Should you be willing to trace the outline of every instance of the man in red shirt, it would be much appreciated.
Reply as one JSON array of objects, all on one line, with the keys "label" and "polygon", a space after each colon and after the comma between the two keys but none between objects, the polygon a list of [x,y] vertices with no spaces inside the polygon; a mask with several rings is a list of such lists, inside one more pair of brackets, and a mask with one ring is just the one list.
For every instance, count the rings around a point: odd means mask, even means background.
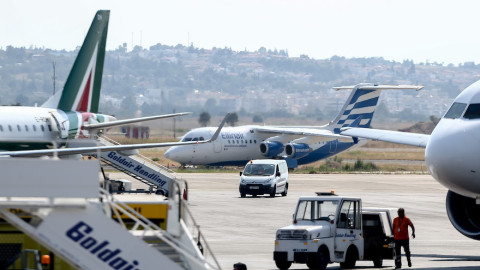
[{"label": "man in red shirt", "polygon": [[410,254],[409,241],[408,226],[410,226],[412,230],[412,237],[415,238],[415,228],[413,224],[409,218],[405,216],[405,211],[402,207],[397,210],[398,216],[393,221],[393,227],[395,247],[396,256],[395,261],[395,265],[396,265],[395,269],[401,269],[401,247],[403,246],[407,259],[408,265],[410,267],[412,266],[411,261]]}]

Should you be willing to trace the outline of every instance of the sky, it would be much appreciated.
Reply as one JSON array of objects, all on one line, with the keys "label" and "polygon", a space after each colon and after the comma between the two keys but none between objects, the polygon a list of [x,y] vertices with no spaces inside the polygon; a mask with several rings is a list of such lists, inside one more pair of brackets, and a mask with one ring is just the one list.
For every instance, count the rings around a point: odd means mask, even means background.
[{"label": "sky", "polygon": [[434,62],[446,64],[456,64],[470,62],[480,63],[480,20],[478,14],[480,10],[480,1],[470,0],[447,1],[443,0],[243,0],[232,1],[226,0],[138,0],[134,1],[94,0],[71,1],[59,0],[2,0],[0,4],[0,48],[4,49],[9,45],[17,47],[39,47],[72,50],[81,45],[96,11],[100,9],[111,9],[107,43],[107,49],[114,49],[126,42],[128,50],[137,45],[147,48],[158,43],[168,45],[187,44],[191,43],[196,47],[208,49],[228,47],[237,51],[245,50],[253,51],[263,47],[269,49],[288,50],[289,55],[294,57],[304,54],[316,59],[326,59],[335,55],[347,57],[382,57],[387,60],[402,61],[406,59],[421,62]]}]

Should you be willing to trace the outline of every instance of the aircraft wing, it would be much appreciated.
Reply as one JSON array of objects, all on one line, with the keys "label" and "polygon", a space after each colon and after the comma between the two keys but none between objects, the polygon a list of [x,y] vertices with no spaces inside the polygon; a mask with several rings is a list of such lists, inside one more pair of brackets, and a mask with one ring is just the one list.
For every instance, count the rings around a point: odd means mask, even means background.
[{"label": "aircraft wing", "polygon": [[134,123],[147,121],[166,118],[170,118],[173,117],[187,115],[192,113],[190,112],[181,112],[183,113],[178,113],[161,115],[144,117],[127,119],[123,120],[119,120],[107,122],[88,124],[83,125],[83,129],[88,130],[99,129],[111,127],[121,125]]},{"label": "aircraft wing", "polygon": [[347,127],[342,129],[341,133],[342,135],[369,139],[394,143],[402,144],[420,147],[424,147],[425,148],[431,135],[405,132],[385,130],[374,129],[368,128],[351,128]]},{"label": "aircraft wing", "polygon": [[258,132],[266,134],[271,134],[276,136],[281,135],[288,135],[299,138],[309,136],[320,138],[322,138],[327,141],[335,140],[351,142],[353,137],[346,135],[342,135],[333,133],[329,130],[324,129],[306,128],[301,128],[297,127],[293,128],[285,127],[262,127],[254,129]]},{"label": "aircraft wing", "polygon": [[15,151],[8,151],[0,152],[0,157],[28,157],[51,156],[56,155],[60,156],[64,155],[87,154],[92,154],[97,152],[116,151],[123,151],[136,149],[151,148],[164,147],[185,145],[196,144],[200,144],[209,143],[215,141],[224,125],[229,114],[227,114],[223,120],[210,140],[202,141],[177,142],[157,143],[136,144],[124,145],[102,146],[98,146],[76,147],[72,148],[50,149],[31,150]]}]

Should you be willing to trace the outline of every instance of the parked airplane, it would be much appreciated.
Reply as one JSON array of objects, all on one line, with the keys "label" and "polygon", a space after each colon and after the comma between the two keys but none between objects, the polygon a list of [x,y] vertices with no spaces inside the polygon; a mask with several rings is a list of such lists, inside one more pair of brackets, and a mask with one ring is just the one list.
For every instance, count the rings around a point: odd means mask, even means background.
[{"label": "parked airplane", "polygon": [[425,154],[426,165],[432,176],[449,190],[446,197],[446,206],[448,217],[455,228],[464,235],[473,239],[480,240],[480,164],[479,160],[480,146],[480,81],[477,81],[461,92],[456,98],[451,106],[430,135],[373,129],[353,128],[344,128],[341,135],[350,136],[422,147],[426,147]]},{"label": "parked airplane", "polygon": [[[190,113],[182,113],[118,120],[112,116],[98,113],[98,109],[107,35],[109,16],[109,10],[100,10],[96,14],[66,82],[63,90],[52,97],[40,107],[0,106],[0,149],[5,150],[0,155],[17,156],[27,156],[46,155],[56,152],[63,155],[90,153],[94,150],[108,151],[170,146],[179,144],[178,142],[174,143],[146,144],[129,146],[125,145],[105,147],[86,147],[70,149],[68,144],[72,139],[87,138],[99,131],[115,126],[188,114]],[[52,151],[47,149],[57,146],[64,146],[68,148]],[[198,142],[190,142],[187,144],[193,144]]]},{"label": "parked airplane", "polygon": [[[263,126],[253,125],[224,128],[218,139],[210,145],[196,145],[172,147],[165,153],[165,157],[183,164],[220,166],[225,165],[233,165],[242,166],[251,159],[268,158],[281,158],[287,161],[289,168],[294,168],[299,165],[309,163],[338,154],[358,143],[356,138],[339,134],[342,127],[351,126],[369,128],[381,91],[388,89],[410,89],[421,90],[421,86],[399,86],[364,84],[353,86],[333,88],[337,90],[346,89],[353,89],[342,109],[333,121],[324,126],[302,127]],[[181,142],[198,141],[209,139],[214,132],[214,128],[206,127],[192,130],[182,137]]]}]

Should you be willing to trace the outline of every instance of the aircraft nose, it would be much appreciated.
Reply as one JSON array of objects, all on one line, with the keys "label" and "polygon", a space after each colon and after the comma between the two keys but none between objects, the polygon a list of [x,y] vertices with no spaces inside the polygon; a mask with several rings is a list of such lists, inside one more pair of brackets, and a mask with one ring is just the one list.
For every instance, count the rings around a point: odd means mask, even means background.
[{"label": "aircraft nose", "polygon": [[425,154],[425,161],[428,169],[434,178],[447,188],[465,196],[471,197],[475,194],[480,194],[480,182],[476,180],[480,175],[480,165],[475,157],[479,156],[476,152],[479,146],[478,136],[480,136],[476,123],[472,123],[449,120],[451,122],[446,125],[440,123],[432,134],[427,146]]},{"label": "aircraft nose", "polygon": [[164,157],[171,160],[181,163],[183,162],[183,159],[181,153],[182,152],[180,148],[178,146],[174,146],[169,149],[164,153]]}]

